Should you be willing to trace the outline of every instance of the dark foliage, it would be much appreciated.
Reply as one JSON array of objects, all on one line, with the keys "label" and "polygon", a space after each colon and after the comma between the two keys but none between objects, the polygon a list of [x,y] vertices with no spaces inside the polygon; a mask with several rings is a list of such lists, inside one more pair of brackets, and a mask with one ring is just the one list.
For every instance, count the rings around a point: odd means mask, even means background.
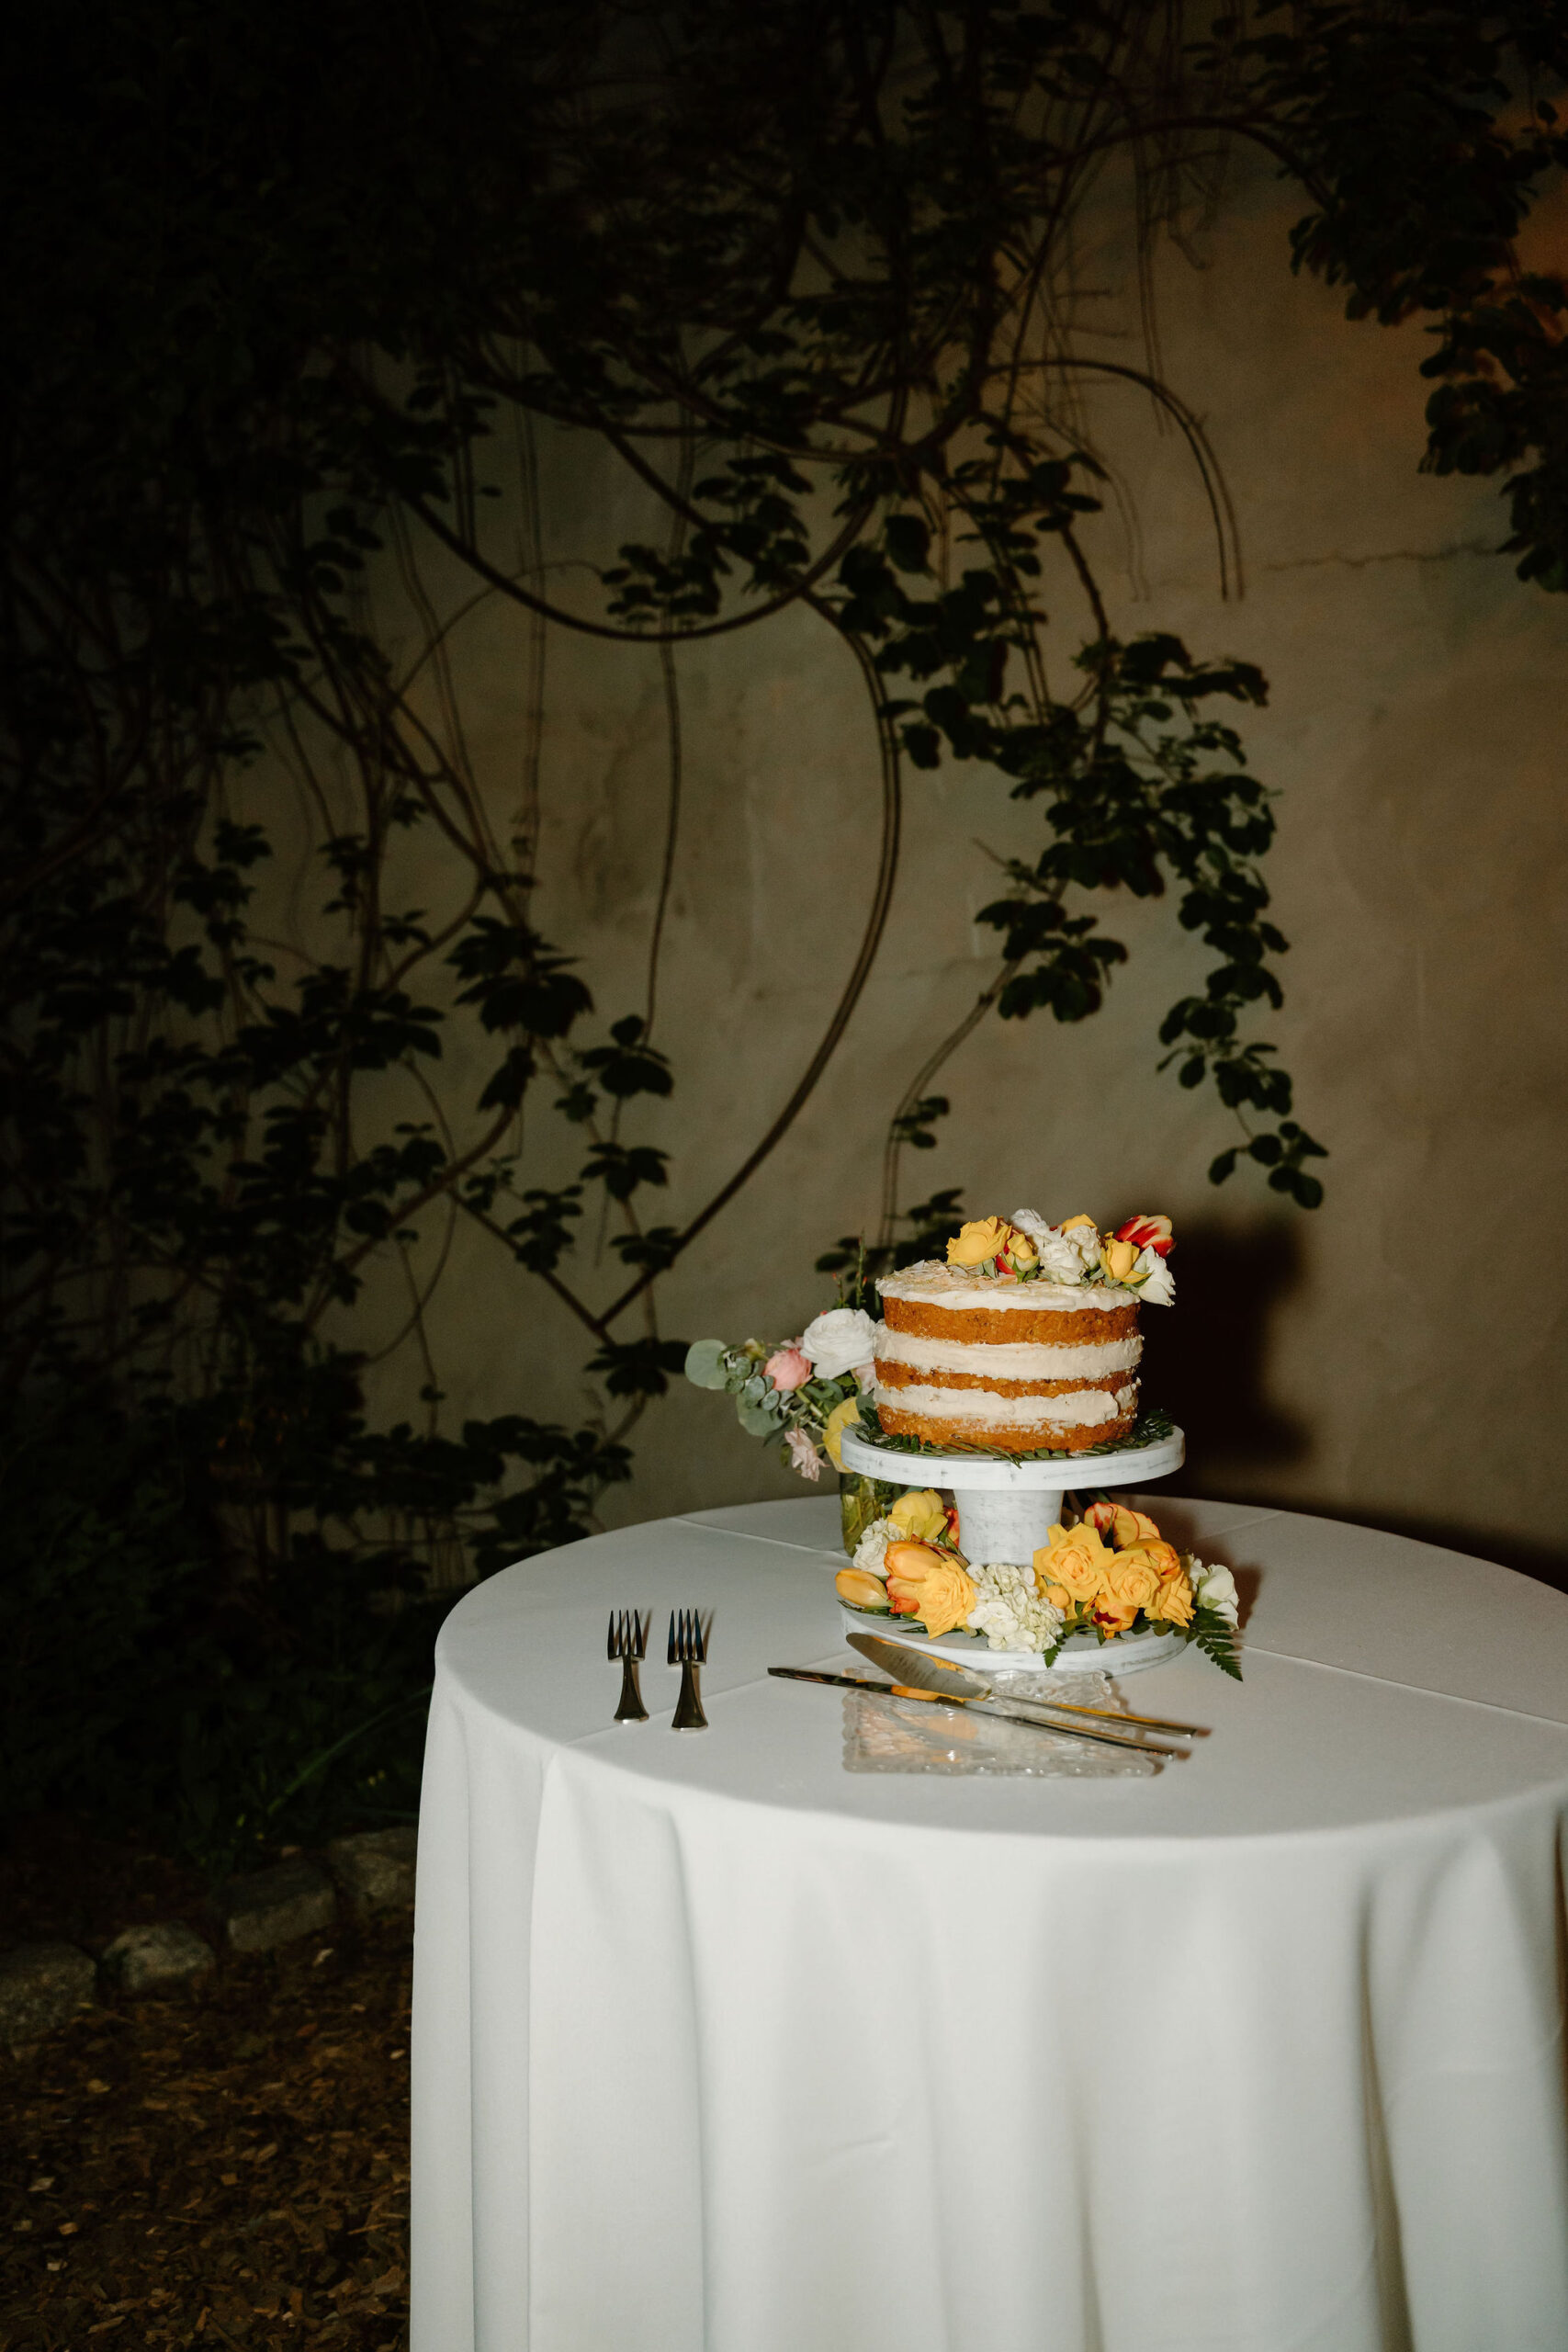
[{"label": "dark foliage", "polygon": [[[85,0],[8,19],[1,357],[7,387],[0,822],[7,1188],[0,1389],[19,1526],[4,1600],[55,1713],[80,1711],[79,1745],[24,1718],[10,1760],[24,1790],[166,1792],[176,1716],[188,1837],[210,1852],[342,1787],[413,1720],[429,1658],[423,1587],[581,1532],[681,1351],[658,1328],[658,1284],[799,1115],[855,1007],[891,904],[905,772],[960,765],[1041,807],[1043,844],[988,908],[1003,966],[977,1012],[1091,1016],[1127,952],[1103,927],[1118,896],[1165,897],[1213,960],[1163,1024],[1168,1063],[1240,1124],[1214,1181],[1246,1162],[1310,1208],[1321,1156],[1258,1018],[1282,1001],[1263,861],[1274,818],[1223,709],[1261,702],[1261,678],[1160,635],[1117,642],[1090,562],[1100,477],[1060,396],[1064,326],[1052,309],[1075,209],[1107,158],[1141,174],[1143,219],[1181,228],[1217,193],[1226,154],[1250,146],[1304,191],[1293,260],[1343,286],[1353,315],[1432,322],[1427,465],[1499,478],[1521,575],[1568,586],[1560,280],[1517,272],[1512,242],[1564,153],[1552,106],[1568,51],[1562,7],[1264,6],[1231,19],[1158,6],[637,5],[467,0],[448,8]],[[691,1208],[646,1120],[678,1082],[653,1030],[660,912],[644,1006],[605,1008],[539,911],[529,820],[502,838],[469,760],[425,567],[432,547],[523,625],[637,644],[691,641],[802,605],[857,659],[883,763],[885,833],[860,948],[818,1049],[768,1132]],[[456,1226],[490,1235],[520,1326],[541,1284],[582,1329],[595,1399],[574,1430],[526,1416],[448,1428],[424,1313]],[[592,435],[636,477],[653,520],[557,596],[529,560],[531,436],[564,425]],[[373,1428],[356,1331],[368,1284],[406,1292],[421,1417]],[[878,1263],[929,1246],[955,1192],[899,1215],[897,1152],[934,1142],[936,1071],[974,1015],[895,1106]],[[304,808],[320,892],[285,963],[263,918],[282,828]],[[573,1180],[524,1162],[525,1119],[581,1129]],[[1071,358],[1147,384],[1214,489],[1201,428],[1149,369]],[[1067,581],[1084,616],[1066,661],[1046,662],[1045,582]],[[154,1658],[145,1721],[122,1713],[115,1660]],[[377,615],[391,577],[418,624],[412,667]],[[471,1088],[451,1082],[443,1046],[459,1021],[486,1058]],[[411,835],[440,882],[411,906],[392,879]],[[75,1660],[50,1659],[51,1613],[91,1627]],[[665,894],[679,820],[679,739],[672,722]]]}]

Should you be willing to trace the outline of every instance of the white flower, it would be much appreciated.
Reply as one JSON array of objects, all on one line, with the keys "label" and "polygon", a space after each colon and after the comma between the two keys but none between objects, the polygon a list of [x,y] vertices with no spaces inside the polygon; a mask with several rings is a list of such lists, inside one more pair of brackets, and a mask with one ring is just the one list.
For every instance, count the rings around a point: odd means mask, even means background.
[{"label": "white flower", "polygon": [[889,1543],[899,1539],[901,1532],[890,1518],[885,1517],[873,1521],[865,1528],[852,1557],[852,1564],[855,1568],[877,1577],[885,1575],[885,1557]]},{"label": "white flower", "polygon": [[1022,1209],[1014,1212],[1010,1221],[1034,1243],[1043,1279],[1060,1283],[1077,1284],[1098,1268],[1100,1239],[1097,1228],[1086,1225],[1066,1234],[1032,1210]]},{"label": "white flower", "polygon": [[797,1345],[812,1364],[818,1378],[835,1379],[852,1370],[860,1380],[863,1373],[869,1374],[874,1357],[876,1326],[863,1309],[839,1307],[821,1313],[809,1324]]},{"label": "white flower", "polygon": [[1238,1623],[1238,1595],[1234,1577],[1228,1568],[1222,1566],[1207,1566],[1193,1559],[1189,1565],[1189,1573],[1194,1586],[1196,1600],[1201,1605],[1214,1610],[1234,1626]]},{"label": "white flower", "polygon": [[1134,1271],[1139,1300],[1160,1306],[1169,1306],[1174,1300],[1174,1282],[1167,1260],[1147,1245],[1140,1251]]},{"label": "white flower", "polygon": [[985,1634],[992,1650],[1031,1650],[1043,1652],[1056,1646],[1063,1622],[1062,1613],[1037,1595],[1032,1569],[1015,1564],[992,1564],[969,1569],[979,1597],[966,1622],[971,1628]]},{"label": "white flower", "polygon": [[786,1442],[791,1466],[808,1480],[814,1482],[819,1479],[823,1460],[822,1455],[808,1435],[798,1427],[786,1431]]}]

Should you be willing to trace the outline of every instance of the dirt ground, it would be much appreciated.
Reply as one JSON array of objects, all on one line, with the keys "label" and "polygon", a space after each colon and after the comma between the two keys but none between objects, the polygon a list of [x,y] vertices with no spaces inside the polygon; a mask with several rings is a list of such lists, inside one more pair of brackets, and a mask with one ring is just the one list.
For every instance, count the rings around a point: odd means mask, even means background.
[{"label": "dirt ground", "polygon": [[[401,1911],[262,1954],[224,1957],[206,1983],[181,1997],[103,2003],[28,2051],[0,2054],[0,2352],[88,2352],[99,2343],[162,2346],[330,2347],[330,2352],[395,2352],[406,2343],[407,2066],[412,1915]],[[178,1918],[216,1941],[199,1883],[157,1856],[79,1837],[66,1824],[34,1825],[0,1860],[0,1941],[70,1939],[96,1951],[134,1920]]]}]

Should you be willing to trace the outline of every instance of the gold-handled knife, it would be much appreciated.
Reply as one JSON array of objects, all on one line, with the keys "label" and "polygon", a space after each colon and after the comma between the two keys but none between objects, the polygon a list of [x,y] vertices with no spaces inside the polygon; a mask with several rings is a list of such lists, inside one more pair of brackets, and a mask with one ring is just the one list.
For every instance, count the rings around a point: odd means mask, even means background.
[{"label": "gold-handled knife", "polygon": [[[873,1633],[850,1633],[849,1645],[889,1675],[907,1675],[909,1681],[923,1681],[928,1691],[936,1691],[942,1682],[929,1678],[957,1674],[964,1687],[997,1697],[996,1686],[962,1665],[953,1665],[946,1658],[934,1658],[927,1649],[916,1649],[913,1642],[891,1642]],[[1088,1708],[1071,1698],[1022,1698],[1008,1702],[1028,1708],[1051,1708],[1068,1714],[1094,1714],[1108,1724],[1143,1724],[1145,1731],[1175,1731],[1187,1740],[1207,1740],[1209,1724],[1174,1724],[1161,1714],[1123,1714],[1113,1708]]]},{"label": "gold-handled knife", "polygon": [[[1034,1719],[1041,1710],[1088,1717],[1106,1731],[1130,1728],[1153,1730],[1185,1738],[1208,1736],[1207,1729],[1168,1720],[1086,1708],[1077,1703],[1034,1697],[1013,1699],[998,1693],[990,1680],[907,1644],[856,1632],[848,1634],[849,1645],[890,1676],[935,1694],[987,1703],[1000,1710]],[[1091,1736],[1087,1724],[1080,1736]],[[1168,1751],[1186,1755],[1187,1748]]]},{"label": "gold-handled knife", "polygon": [[773,1667],[767,1670],[775,1678],[806,1680],[855,1690],[866,1695],[899,1698],[963,1708],[968,1713],[989,1715],[1066,1738],[1080,1738],[1158,1758],[1184,1758],[1189,1752],[1185,1747],[1171,1747],[1134,1735],[1122,1736],[1106,1729],[1054,1722],[1031,1711],[1021,1702],[993,1701],[984,1695],[985,1685],[978,1695],[933,1688],[922,1688],[911,1682],[885,1683],[818,1670]]}]

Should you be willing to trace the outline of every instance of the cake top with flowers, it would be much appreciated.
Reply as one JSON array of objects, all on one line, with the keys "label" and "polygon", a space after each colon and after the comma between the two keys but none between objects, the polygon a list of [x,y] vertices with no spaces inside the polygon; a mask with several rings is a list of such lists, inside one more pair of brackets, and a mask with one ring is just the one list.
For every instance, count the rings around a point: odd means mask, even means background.
[{"label": "cake top with flowers", "polygon": [[945,1306],[982,1305],[992,1309],[1012,1306],[1028,1308],[1118,1306],[1135,1299],[1156,1305],[1172,1304],[1175,1288],[1167,1260],[1174,1243],[1170,1220],[1163,1216],[1137,1215],[1107,1233],[1085,1214],[1054,1226],[1034,1211],[1020,1208],[1008,1219],[996,1215],[968,1223],[947,1243],[947,1262],[925,1261],[882,1280],[876,1287],[885,1298],[939,1301]]}]

